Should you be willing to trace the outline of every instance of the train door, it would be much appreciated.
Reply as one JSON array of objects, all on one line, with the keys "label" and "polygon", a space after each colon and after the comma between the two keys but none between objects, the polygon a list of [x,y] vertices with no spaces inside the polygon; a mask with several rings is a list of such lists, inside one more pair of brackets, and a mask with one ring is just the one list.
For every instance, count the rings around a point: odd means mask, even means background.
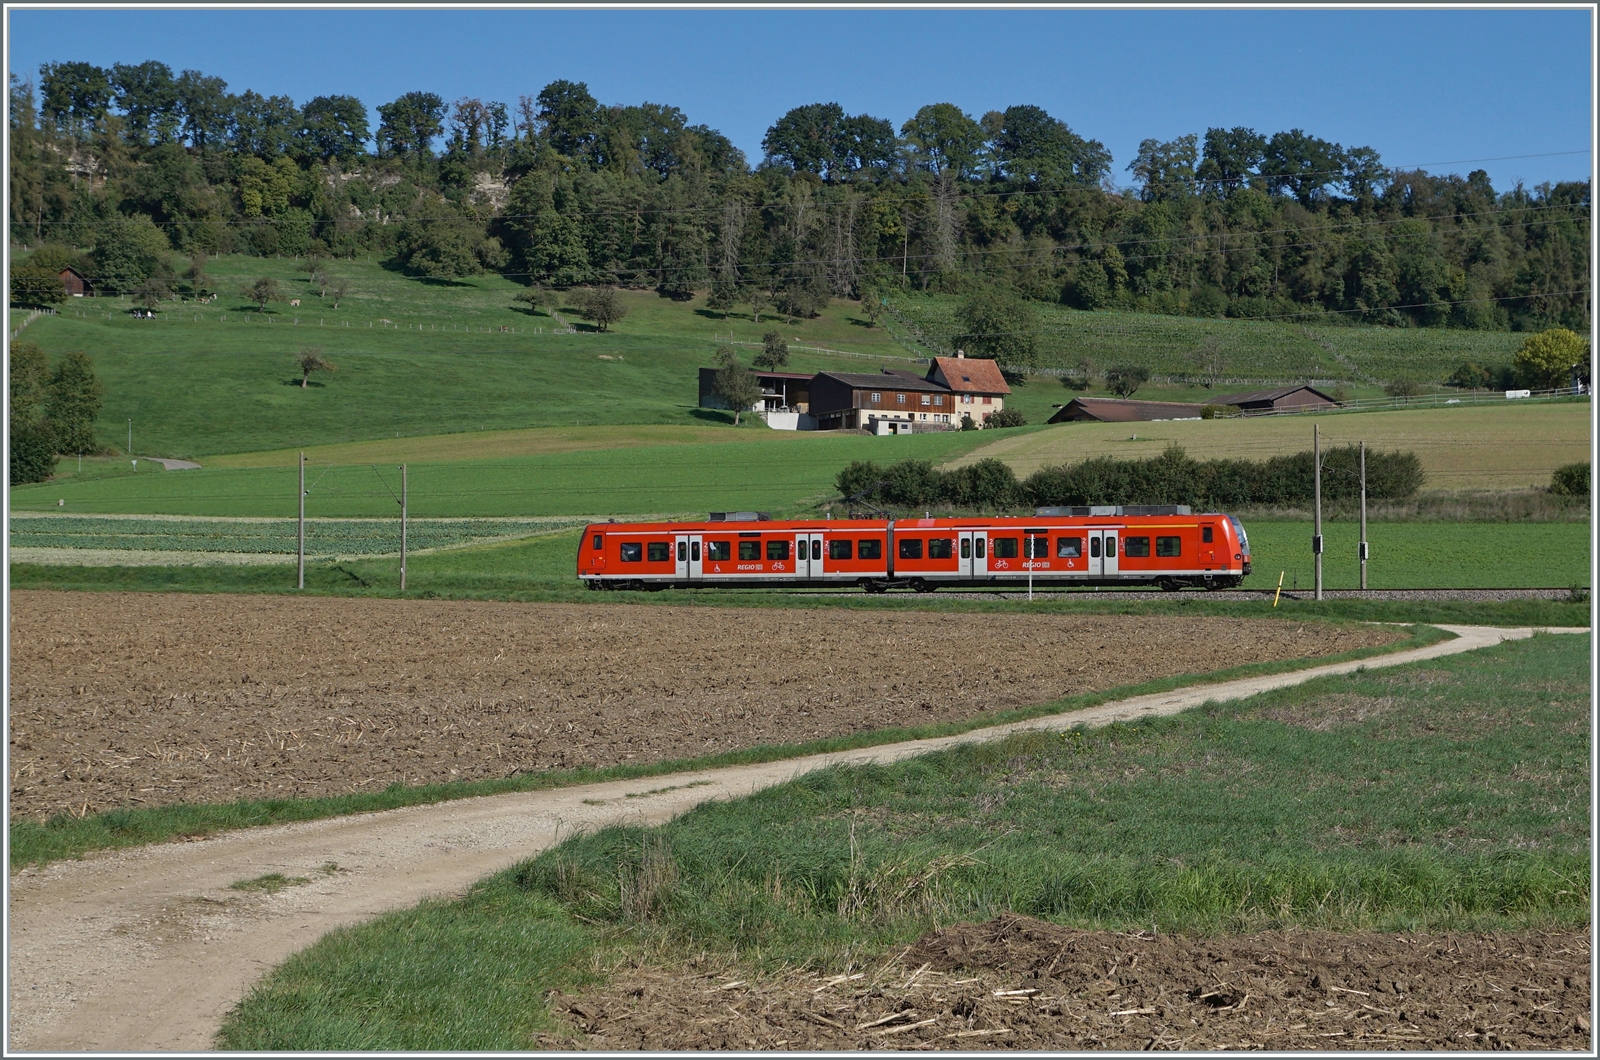
[{"label": "train door", "polygon": [[1109,530],[1089,529],[1088,534],[1088,573],[1092,576],[1113,575],[1118,572],[1117,540],[1119,531]]},{"label": "train door", "polygon": [[981,531],[961,531],[959,535],[959,572],[962,577],[984,577],[988,574],[986,533]]},{"label": "train door", "polygon": [[701,535],[682,535],[677,538],[676,549],[678,576],[690,579],[700,579],[702,575],[702,550],[703,544]]},{"label": "train door", "polygon": [[800,579],[820,578],[824,572],[822,536],[805,533],[798,533],[795,540],[795,576]]}]

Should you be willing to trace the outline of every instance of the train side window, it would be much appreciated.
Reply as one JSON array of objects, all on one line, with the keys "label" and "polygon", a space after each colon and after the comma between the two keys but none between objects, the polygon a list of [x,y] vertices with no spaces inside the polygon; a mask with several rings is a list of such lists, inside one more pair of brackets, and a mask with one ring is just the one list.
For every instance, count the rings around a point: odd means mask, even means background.
[{"label": "train side window", "polygon": [[766,545],[766,559],[771,560],[783,561],[789,559],[789,542],[785,540],[767,540]]},{"label": "train side window", "polygon": [[595,534],[592,538],[592,550],[598,551],[602,550],[603,544],[602,534]]},{"label": "train side window", "polygon": [[863,539],[858,541],[858,559],[863,560],[878,560],[882,558],[883,541],[876,539]]},{"label": "train side window", "polygon": [[898,542],[898,555],[899,559],[912,560],[922,559],[923,554],[923,539],[901,537]]},{"label": "train side window", "polygon": [[1024,558],[1039,559],[1048,559],[1048,536],[1027,535],[1024,540]]},{"label": "train side window", "polygon": [[686,543],[681,541],[677,542],[677,562],[686,562]]},{"label": "train side window", "polygon": [[1100,558],[1102,554],[1101,539],[1099,536],[1094,536],[1089,539],[1090,558]]},{"label": "train side window", "polygon": [[1107,535],[1105,538],[1105,552],[1106,558],[1115,558],[1117,553],[1117,538],[1113,535]]},{"label": "train side window", "polygon": [[984,559],[986,555],[987,543],[987,539],[983,537],[979,537],[975,539],[975,555],[977,559]]},{"label": "train side window", "polygon": [[706,541],[706,559],[712,561],[728,561],[731,557],[731,541],[725,540],[721,541]]},{"label": "train side window", "polygon": [[622,562],[640,562],[643,558],[643,545],[639,542],[623,542],[620,546],[620,558]]},{"label": "train side window", "polygon": [[1057,558],[1079,558],[1082,554],[1082,537],[1058,537],[1057,542]]},{"label": "train side window", "polygon": [[654,563],[671,561],[671,545],[667,542],[650,542],[647,546],[647,561]]},{"label": "train side window", "polygon": [[1144,558],[1150,556],[1150,538],[1146,536],[1129,536],[1124,538],[1123,553],[1125,557],[1134,558]]},{"label": "train side window", "polygon": [[1202,528],[1202,543],[1213,543],[1213,538],[1214,528],[1211,526],[1206,526]]},{"label": "train side window", "polygon": [[960,545],[960,559],[971,559],[972,543],[970,538],[962,538]]},{"label": "train side window", "polygon": [[809,553],[808,540],[805,538],[800,538],[797,543],[797,561],[808,561],[810,557]]},{"label": "train side window", "polygon": [[951,559],[953,552],[953,539],[932,538],[928,540],[928,559]]},{"label": "train side window", "polygon": [[1016,558],[1018,554],[1018,539],[1013,537],[999,537],[992,540],[993,555],[997,558]]},{"label": "train side window", "polygon": [[738,557],[740,561],[746,561],[761,560],[761,544],[760,540],[750,541],[740,540],[738,544]]},{"label": "train side window", "polygon": [[832,560],[852,560],[852,543],[847,539],[833,539],[828,542],[828,558]]},{"label": "train side window", "polygon": [[1181,553],[1181,540],[1179,536],[1156,536],[1156,557],[1178,557]]},{"label": "train side window", "polygon": [[691,562],[701,562],[701,543],[697,541],[691,544]]}]

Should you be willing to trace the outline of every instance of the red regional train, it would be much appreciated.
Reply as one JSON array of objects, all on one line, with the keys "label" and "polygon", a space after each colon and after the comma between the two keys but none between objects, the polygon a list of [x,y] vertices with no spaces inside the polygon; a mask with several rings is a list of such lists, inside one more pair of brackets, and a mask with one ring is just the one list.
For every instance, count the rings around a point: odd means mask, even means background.
[{"label": "red regional train", "polygon": [[874,594],[898,587],[928,593],[943,587],[1015,586],[1030,582],[1038,587],[1156,585],[1165,590],[1234,588],[1250,570],[1250,546],[1237,518],[1221,513],[1193,514],[1184,506],[1041,508],[1034,517],[778,520],[757,512],[712,513],[706,522],[598,523],[586,526],[577,557],[577,575],[591,589],[648,590],[699,587],[834,587],[854,585]]}]

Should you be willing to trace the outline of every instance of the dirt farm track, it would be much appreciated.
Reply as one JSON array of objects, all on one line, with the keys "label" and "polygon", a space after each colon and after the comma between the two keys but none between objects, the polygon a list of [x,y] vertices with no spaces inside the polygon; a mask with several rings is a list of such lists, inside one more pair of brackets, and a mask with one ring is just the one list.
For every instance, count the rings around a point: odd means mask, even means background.
[{"label": "dirt farm track", "polygon": [[180,802],[218,802],[247,797],[307,797],[542,770],[678,759],[762,744],[787,743],[884,727],[954,720],[1166,676],[1211,671],[1235,664],[1325,655],[1393,641],[1399,632],[1384,627],[1333,627],[1231,619],[861,612],[838,609],[754,609],[141,594],[80,594],[25,591],[11,594],[11,816],[33,818]]}]

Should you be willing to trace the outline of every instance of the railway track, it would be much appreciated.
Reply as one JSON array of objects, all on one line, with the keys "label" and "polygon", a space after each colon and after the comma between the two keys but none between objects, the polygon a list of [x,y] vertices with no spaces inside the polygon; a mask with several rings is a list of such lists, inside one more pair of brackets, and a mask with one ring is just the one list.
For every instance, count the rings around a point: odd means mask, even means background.
[{"label": "railway track", "polygon": [[[1587,603],[1589,587],[1569,587],[1444,588],[1324,589],[1323,599],[1414,600],[1475,600],[1484,602],[1545,599]],[[1271,597],[1278,592],[1277,587],[1262,589],[1196,590],[1168,593],[1154,587],[1129,589],[1062,588],[1035,588],[1033,596],[1047,598],[1090,597],[1097,599],[1126,600],[1157,598],[1165,599],[1199,597],[1217,600],[1257,600]],[[1008,588],[941,590],[937,595],[942,598],[971,599],[1027,599],[1027,589]],[[1285,588],[1280,595],[1283,600],[1308,601],[1315,598],[1311,588]],[[845,590],[816,590],[802,595],[827,596],[858,592],[854,588]]]}]

